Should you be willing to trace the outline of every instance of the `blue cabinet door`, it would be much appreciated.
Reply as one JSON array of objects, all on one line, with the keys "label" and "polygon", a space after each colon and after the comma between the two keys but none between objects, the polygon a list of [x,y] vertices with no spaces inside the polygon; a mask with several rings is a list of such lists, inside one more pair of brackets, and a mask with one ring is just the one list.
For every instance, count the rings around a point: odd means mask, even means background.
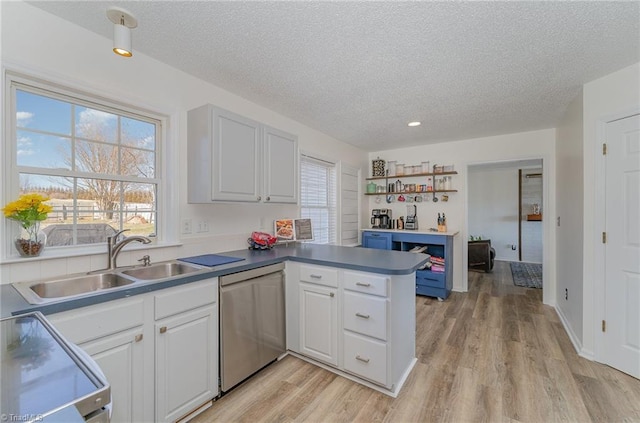
[{"label": "blue cabinet door", "polygon": [[392,233],[368,232],[363,232],[362,239],[362,243],[363,247],[369,248],[391,250],[392,248]]}]

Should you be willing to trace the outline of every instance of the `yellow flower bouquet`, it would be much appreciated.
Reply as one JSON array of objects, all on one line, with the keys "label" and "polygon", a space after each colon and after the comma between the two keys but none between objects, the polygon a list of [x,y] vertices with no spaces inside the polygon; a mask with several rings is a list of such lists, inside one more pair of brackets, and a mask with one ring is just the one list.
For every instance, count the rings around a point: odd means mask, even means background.
[{"label": "yellow flower bouquet", "polygon": [[45,203],[49,198],[36,193],[21,195],[18,200],[8,203],[2,210],[6,218],[13,220],[18,221],[27,234],[27,239],[20,238],[16,240],[16,247],[21,256],[38,256],[42,250],[46,241],[46,235],[40,232],[40,222],[47,218],[48,213],[52,211],[52,207]]}]

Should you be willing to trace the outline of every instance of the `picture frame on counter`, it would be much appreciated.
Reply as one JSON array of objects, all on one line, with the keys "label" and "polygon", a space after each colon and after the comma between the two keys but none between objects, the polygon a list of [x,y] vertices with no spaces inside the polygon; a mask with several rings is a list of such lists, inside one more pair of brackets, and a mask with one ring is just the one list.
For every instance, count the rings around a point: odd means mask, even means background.
[{"label": "picture frame on counter", "polygon": [[274,221],[274,232],[278,242],[299,241],[308,241],[313,240],[313,232],[311,219],[306,218],[296,219],[284,218],[286,219],[278,219]]}]

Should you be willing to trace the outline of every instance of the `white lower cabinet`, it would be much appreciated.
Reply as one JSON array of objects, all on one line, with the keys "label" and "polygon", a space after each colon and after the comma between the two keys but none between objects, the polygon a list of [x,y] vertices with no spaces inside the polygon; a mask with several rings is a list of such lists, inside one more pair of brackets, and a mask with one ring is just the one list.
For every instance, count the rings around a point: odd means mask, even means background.
[{"label": "white lower cabinet", "polygon": [[139,327],[78,345],[93,358],[106,376],[111,387],[112,402],[113,403],[111,422],[144,421],[144,347],[143,326]]},{"label": "white lower cabinet", "polygon": [[338,364],[338,331],[337,320],[338,316],[337,295],[337,289],[335,288],[301,282],[299,286],[300,328],[300,353],[335,366]]},{"label": "white lower cabinet", "polygon": [[156,339],[155,345],[156,355],[156,421],[174,421],[190,412],[217,395],[217,307],[204,307],[199,309],[163,319],[155,323]]},{"label": "white lower cabinet", "polygon": [[388,394],[395,396],[415,363],[415,274],[403,275],[386,275],[292,262],[288,262],[287,267],[287,341],[290,350],[308,358],[330,365],[337,371]]},{"label": "white lower cabinet", "polygon": [[217,302],[218,284],[217,277],[206,280],[46,316],[68,340],[77,344],[96,360],[111,385],[112,403],[112,422],[152,422],[173,421],[187,414],[218,395],[218,306]]}]

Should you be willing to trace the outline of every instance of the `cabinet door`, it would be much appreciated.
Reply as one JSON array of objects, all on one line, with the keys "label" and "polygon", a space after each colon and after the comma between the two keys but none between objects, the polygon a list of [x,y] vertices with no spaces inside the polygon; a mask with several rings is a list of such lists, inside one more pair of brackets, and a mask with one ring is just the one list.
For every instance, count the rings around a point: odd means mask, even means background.
[{"label": "cabinet door", "polygon": [[[141,421],[145,421],[144,408],[144,349],[143,330],[141,326],[137,328],[79,345],[84,350],[94,359],[105,375],[111,387],[112,402],[112,414],[111,421],[115,423]],[[146,405],[152,407],[151,403]]]},{"label": "cabinet door", "polygon": [[213,138],[212,159],[213,167],[211,176],[212,180],[212,200],[235,201],[256,202],[260,201],[260,176],[262,171],[261,156],[261,131],[259,123],[244,117],[214,107],[213,112]]},{"label": "cabinet door", "polygon": [[215,304],[170,317],[156,322],[155,327],[156,364],[156,421],[174,421],[192,411],[217,395],[218,365],[218,349],[217,304]]},{"label": "cabinet door", "polygon": [[300,353],[327,363],[337,366],[338,358],[338,342],[337,319],[338,310],[336,289],[304,283],[299,284],[300,305]]},{"label": "cabinet door", "polygon": [[271,127],[264,126],[263,137],[264,141],[263,145],[264,151],[264,182],[263,201],[273,203],[297,203],[298,195],[298,160],[297,137]]},{"label": "cabinet door", "polygon": [[392,233],[364,232],[363,232],[362,239],[362,243],[363,247],[368,248],[392,250]]}]

